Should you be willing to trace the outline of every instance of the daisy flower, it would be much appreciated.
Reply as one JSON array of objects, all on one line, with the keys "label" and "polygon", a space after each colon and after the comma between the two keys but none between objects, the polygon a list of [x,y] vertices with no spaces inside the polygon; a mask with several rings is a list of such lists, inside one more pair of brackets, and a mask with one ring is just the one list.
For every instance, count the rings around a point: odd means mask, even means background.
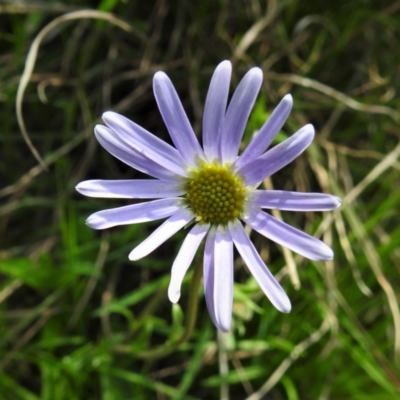
[{"label": "daisy flower", "polygon": [[202,241],[205,240],[203,263],[204,292],[209,313],[216,328],[225,332],[230,330],[233,298],[233,247],[235,247],[266,296],[279,311],[287,313],[292,308],[288,296],[266,266],[246,233],[241,221],[267,238],[311,260],[329,260],[333,258],[333,251],[321,241],[292,227],[268,214],[262,209],[273,209],[293,211],[324,211],[334,209],[340,205],[340,198],[326,194],[257,189],[263,181],[298,157],[314,139],[314,127],[309,124],[281,143],[266,151],[288,117],[293,103],[291,95],[285,96],[242,154],[238,155],[244,129],[262,83],[263,76],[260,68],[251,68],[240,82],[227,107],[232,63],[223,60],[213,74],[206,99],[203,119],[202,148],[196,137],[172,83],[164,72],[156,72],[153,81],[154,94],[160,111],[175,148],[123,116],[112,112],[103,113],[104,125],[96,125],[95,130],[96,139],[111,154],[133,168],[153,177],[155,179],[123,180],[90,180],[79,183],[76,188],[81,194],[92,197],[113,198],[155,199],[121,207],[96,212],[87,219],[87,225],[97,230],[120,225],[139,223],[167,218],[155,231],[129,254],[129,260],[137,260],[148,255],[182,228],[191,226],[173,263],[168,295],[171,302],[178,303],[182,281]]}]

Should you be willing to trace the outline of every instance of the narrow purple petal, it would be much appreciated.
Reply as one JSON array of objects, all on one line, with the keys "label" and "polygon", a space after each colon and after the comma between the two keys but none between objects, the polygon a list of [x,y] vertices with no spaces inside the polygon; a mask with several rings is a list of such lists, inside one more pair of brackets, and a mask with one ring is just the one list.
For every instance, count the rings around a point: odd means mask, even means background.
[{"label": "narrow purple petal", "polygon": [[263,155],[239,168],[236,172],[243,176],[246,185],[253,186],[260,184],[264,179],[270,176],[291,162],[301,154],[311,143],[314,137],[314,129],[312,125],[308,124],[302,128],[289,138],[288,139],[269,150]]},{"label": "narrow purple petal", "polygon": [[129,260],[134,261],[140,259],[146,256],[153,251],[172,236],[186,225],[193,219],[193,214],[188,210],[182,208],[173,215],[161,225],[148,237],[141,243],[137,247],[133,249],[129,255]]},{"label": "narrow purple petal", "polygon": [[211,228],[207,236],[204,253],[203,268],[203,277],[204,291],[206,302],[207,308],[209,312],[210,317],[216,327],[218,327],[216,320],[215,312],[214,299],[214,285],[215,283],[214,279],[215,259],[214,255],[215,243],[215,229]]},{"label": "narrow purple petal", "polygon": [[185,193],[185,191],[182,187],[182,183],[168,181],[140,179],[141,180],[90,180],[81,182],[76,186],[76,190],[80,193],[89,197],[106,198],[138,198],[143,199],[176,197]]},{"label": "narrow purple petal", "polygon": [[220,160],[223,162],[233,162],[237,157],[241,141],[248,118],[252,109],[262,83],[263,75],[260,68],[251,68],[244,77],[238,86],[230,102],[228,109],[226,113],[225,120],[221,134],[221,140],[220,144],[221,148],[221,156]]},{"label": "narrow purple petal", "polygon": [[331,260],[333,257],[333,252],[325,243],[285,223],[262,211],[251,210],[248,216],[243,218],[246,223],[253,229],[269,239],[307,258],[314,260]]},{"label": "narrow purple petal", "polygon": [[218,145],[225,116],[229,91],[232,67],[230,61],[222,61],[217,67],[212,77],[206,99],[203,117],[203,143],[204,151],[209,162],[212,162],[218,159]]},{"label": "narrow purple petal", "polygon": [[320,193],[310,193],[274,190],[255,190],[249,193],[249,200],[254,207],[283,210],[288,211],[325,211],[332,210],[340,206],[341,202],[340,198],[332,195]]},{"label": "narrow purple petal", "polygon": [[264,263],[245,231],[241,223],[238,221],[229,226],[229,229],[231,236],[238,251],[251,273],[256,280],[260,287],[271,302],[278,310],[285,313],[289,313],[291,309],[291,304],[289,299],[285,292]]},{"label": "narrow purple petal", "polygon": [[171,180],[175,180],[178,178],[174,173],[141,154],[136,150],[124,142],[110,129],[102,125],[97,125],[95,128],[95,136],[102,147],[115,157],[133,168],[151,176],[161,179]]},{"label": "narrow purple petal", "polygon": [[264,153],[264,152],[269,146],[274,138],[282,128],[288,117],[292,108],[293,102],[292,96],[288,93],[281,101],[247,147],[234,164],[236,170],[249,162],[254,160]]},{"label": "narrow purple petal", "polygon": [[154,75],[153,82],[153,88],[156,100],[162,116],[175,146],[186,163],[192,166],[196,164],[199,160],[205,158],[204,153],[198,141],[181,103],[179,98],[172,83],[168,77],[164,72],[160,71]]},{"label": "narrow purple petal", "polygon": [[153,160],[158,164],[179,175],[183,176],[187,176],[187,174],[184,161],[179,152],[174,148],[168,144],[138,125],[123,116],[113,112],[105,112],[102,117],[107,126],[114,131],[122,141],[134,148],[134,149],[147,158]]},{"label": "narrow purple petal", "polygon": [[180,198],[169,198],[165,199],[157,200],[136,204],[110,209],[100,211],[90,215],[86,222],[88,226],[94,229],[106,229],[114,226],[141,223],[165,218],[170,216],[179,210],[183,206],[181,205],[182,199]]},{"label": "narrow purple petal", "polygon": [[217,328],[223,332],[229,332],[231,325],[233,298],[233,242],[228,232],[223,227],[218,227],[215,238],[214,257],[214,311],[216,320]]},{"label": "narrow purple petal", "polygon": [[184,240],[172,267],[171,274],[171,278],[168,290],[168,297],[172,303],[177,303],[180,297],[181,285],[184,277],[195,256],[197,250],[209,229],[209,224],[202,225],[196,224],[188,234]]}]

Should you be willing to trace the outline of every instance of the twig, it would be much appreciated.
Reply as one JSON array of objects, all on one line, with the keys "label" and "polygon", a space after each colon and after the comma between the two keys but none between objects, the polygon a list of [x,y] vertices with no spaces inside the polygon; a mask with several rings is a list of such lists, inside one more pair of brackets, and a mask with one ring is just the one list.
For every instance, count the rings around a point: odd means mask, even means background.
[{"label": "twig", "polygon": [[18,124],[21,130],[22,135],[25,141],[32,153],[43,169],[47,170],[47,166],[45,162],[41,157],[38,151],[32,142],[27,132],[22,112],[22,104],[25,91],[31,77],[35,64],[40,45],[45,36],[60,24],[68,21],[80,19],[100,19],[105,20],[128,32],[133,32],[132,27],[127,23],[109,13],[93,10],[81,10],[65,14],[55,19],[43,28],[36,37],[32,43],[25,64],[25,68],[21,76],[17,92],[16,101],[16,112]]}]

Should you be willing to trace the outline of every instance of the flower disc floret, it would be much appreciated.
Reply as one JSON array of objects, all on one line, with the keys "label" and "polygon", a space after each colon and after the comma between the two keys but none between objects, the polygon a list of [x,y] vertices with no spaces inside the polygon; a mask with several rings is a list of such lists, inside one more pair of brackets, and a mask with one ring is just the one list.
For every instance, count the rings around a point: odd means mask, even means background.
[{"label": "flower disc floret", "polygon": [[197,220],[201,223],[215,225],[226,225],[243,215],[247,191],[240,176],[233,173],[227,166],[223,166],[216,164],[207,164],[192,172],[191,177],[185,185],[186,192],[185,199],[186,203],[195,215]]}]

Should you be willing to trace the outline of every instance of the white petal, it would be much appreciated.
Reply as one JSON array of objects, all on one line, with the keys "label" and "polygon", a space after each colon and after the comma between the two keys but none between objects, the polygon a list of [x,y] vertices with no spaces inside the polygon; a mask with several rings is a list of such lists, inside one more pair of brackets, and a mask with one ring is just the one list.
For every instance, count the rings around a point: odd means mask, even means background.
[{"label": "white petal", "polygon": [[195,165],[199,159],[205,159],[204,153],[198,141],[177,94],[173,85],[167,75],[164,72],[160,71],[154,75],[153,82],[153,88],[157,103],[172,140],[182,157],[188,165]]},{"label": "white petal", "polygon": [[146,256],[153,251],[177,232],[181,229],[193,219],[193,215],[186,209],[181,209],[173,215],[161,225],[147,238],[135,248],[131,252],[129,255],[129,260],[134,261],[140,259]]},{"label": "white petal", "polygon": [[214,296],[214,272],[215,264],[214,260],[215,238],[215,229],[211,228],[207,236],[204,253],[203,268],[203,277],[204,291],[206,302],[207,308],[209,312],[210,317],[217,328],[218,328],[215,315]]},{"label": "white petal", "polygon": [[238,251],[251,273],[258,283],[260,287],[271,302],[278,310],[285,313],[289,313],[291,309],[291,304],[289,299],[284,290],[271,273],[262,260],[254,246],[249,238],[240,222],[238,220],[236,223],[230,224],[229,229],[231,236]]},{"label": "white petal", "polygon": [[222,162],[233,162],[237,157],[241,141],[247,121],[257,96],[262,83],[263,75],[260,68],[252,68],[246,74],[238,86],[231,100],[226,114],[221,136],[221,158]]},{"label": "white petal", "polygon": [[261,183],[266,178],[270,176],[291,162],[301,154],[311,143],[314,137],[314,129],[312,125],[308,124],[302,128],[289,138],[266,152],[265,154],[239,168],[237,171],[244,178],[246,185],[253,186]]},{"label": "white petal", "polygon": [[229,332],[231,325],[233,298],[233,242],[228,232],[223,228],[219,227],[216,232],[214,254],[214,310],[217,327],[223,332]]},{"label": "white petal", "polygon": [[181,176],[187,176],[185,163],[179,152],[174,148],[146,130],[123,116],[113,112],[105,112],[102,117],[107,126],[112,129],[115,134],[117,134],[120,139],[132,147],[145,157],[153,160],[157,163],[163,166],[169,170]]},{"label": "white petal", "polygon": [[203,117],[203,143],[204,151],[209,161],[212,162],[218,159],[218,151],[220,138],[226,111],[232,67],[230,61],[225,60],[218,65],[212,77],[206,99]]},{"label": "white petal", "polygon": [[237,169],[260,156],[268,147],[283,126],[289,115],[293,104],[293,97],[288,93],[281,101],[247,147],[234,164],[235,168]]},{"label": "white petal", "polygon": [[285,223],[262,211],[250,210],[249,215],[242,219],[255,230],[269,239],[307,258],[314,260],[331,260],[333,257],[333,252],[325,243]]},{"label": "white petal", "polygon": [[176,197],[185,193],[181,183],[158,180],[150,180],[142,179],[140,180],[90,180],[81,182],[76,186],[76,190],[80,193],[89,197],[104,198],[149,198],[161,198]]},{"label": "white petal", "polygon": [[262,208],[275,209],[290,211],[325,211],[332,210],[340,206],[341,202],[340,198],[332,195],[320,193],[310,193],[274,190],[255,190],[249,193],[249,200],[253,206]]},{"label": "white petal", "polygon": [[176,180],[178,176],[161,165],[146,157],[122,140],[110,129],[102,125],[97,125],[95,128],[95,135],[98,141],[104,149],[105,148],[112,155],[133,168],[137,170],[160,179],[169,180]]},{"label": "white petal", "polygon": [[172,267],[171,274],[171,279],[168,290],[168,297],[172,303],[177,303],[180,297],[181,285],[184,277],[195,256],[197,250],[209,229],[209,224],[202,225],[196,224],[188,234],[184,240]]},{"label": "white petal", "polygon": [[141,223],[165,218],[170,216],[182,207],[181,203],[183,199],[179,198],[167,198],[169,199],[164,199],[146,202],[100,211],[90,215],[86,222],[88,226],[94,229],[106,229],[114,226]]}]

